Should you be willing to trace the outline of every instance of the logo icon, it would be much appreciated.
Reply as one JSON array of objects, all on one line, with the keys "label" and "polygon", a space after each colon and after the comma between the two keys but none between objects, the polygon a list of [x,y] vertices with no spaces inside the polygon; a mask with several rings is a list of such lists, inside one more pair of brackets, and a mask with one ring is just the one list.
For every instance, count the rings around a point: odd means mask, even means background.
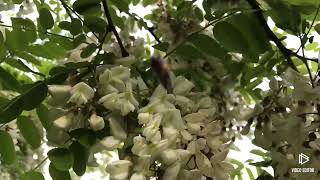
[{"label": "logo icon", "polygon": [[309,157],[306,155],[302,153],[301,154],[300,152],[299,157],[298,163],[301,165],[305,164],[305,163],[309,162]]}]

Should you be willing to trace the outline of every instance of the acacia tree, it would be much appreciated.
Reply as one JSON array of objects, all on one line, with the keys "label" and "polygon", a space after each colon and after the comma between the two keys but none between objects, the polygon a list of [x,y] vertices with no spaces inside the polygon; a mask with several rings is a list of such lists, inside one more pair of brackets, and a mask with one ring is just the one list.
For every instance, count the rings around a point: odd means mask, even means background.
[{"label": "acacia tree", "polygon": [[[250,163],[259,169],[257,179],[318,179],[320,146],[319,133],[320,90],[318,86],[318,59],[306,56],[308,52],[319,51],[316,32],[320,33],[319,14],[320,3],[315,0],[206,0],[200,1],[166,0],[62,0],[56,1],[34,0],[1,0],[0,45],[0,151],[2,179],[44,180],[40,167],[45,162],[50,162],[49,171],[51,178],[55,180],[71,179],[71,172],[82,177],[90,167],[104,166],[111,179],[119,180],[172,179],[216,179],[241,178],[243,164],[228,158],[228,153],[236,139],[242,136],[253,137],[252,143],[262,148],[267,152],[254,151],[264,157],[264,161]],[[301,152],[313,158],[306,167],[313,167],[316,172],[304,174],[293,173],[291,168],[296,167],[298,156]],[[93,154],[100,153],[105,154],[115,151],[120,160],[97,164]],[[141,17],[131,11],[138,5],[151,9],[151,13]],[[298,47],[289,49],[286,44],[286,36],[295,40]],[[161,57],[159,64],[151,68],[150,57]],[[51,150],[42,158],[43,143],[49,145]],[[269,166],[274,169],[274,177],[260,168]],[[168,92],[162,78],[173,87]],[[269,82],[269,87],[261,89],[262,82]],[[146,37],[138,37],[142,30],[147,32]],[[250,169],[246,169],[251,179],[255,179]],[[32,157],[35,153],[39,156],[36,161]],[[270,27],[270,19],[276,24]],[[163,78],[163,72],[170,75]]]}]

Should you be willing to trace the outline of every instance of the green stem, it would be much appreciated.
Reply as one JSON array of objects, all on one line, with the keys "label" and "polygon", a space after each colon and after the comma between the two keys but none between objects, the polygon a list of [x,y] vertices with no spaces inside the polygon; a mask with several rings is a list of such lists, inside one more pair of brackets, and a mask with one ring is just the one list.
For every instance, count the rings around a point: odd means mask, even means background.
[{"label": "green stem", "polygon": [[38,165],[31,170],[32,171],[34,171],[38,169],[49,157],[44,158],[39,164],[36,164]]}]

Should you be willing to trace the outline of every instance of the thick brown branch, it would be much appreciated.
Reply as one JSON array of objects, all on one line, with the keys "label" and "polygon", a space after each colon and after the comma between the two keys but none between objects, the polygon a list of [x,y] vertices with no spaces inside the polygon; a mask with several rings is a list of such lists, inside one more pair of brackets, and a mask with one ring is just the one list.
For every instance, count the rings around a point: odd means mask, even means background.
[{"label": "thick brown branch", "polygon": [[107,0],[105,0],[101,2],[103,2],[103,4],[104,12],[108,22],[109,26],[111,30],[115,36],[120,47],[121,53],[122,53],[122,57],[126,57],[130,55],[129,54],[126,50],[123,45],[120,37],[113,23],[108,7]]},{"label": "thick brown branch", "polygon": [[255,0],[247,0],[247,1],[254,10],[256,10],[254,13],[258,21],[263,28],[267,35],[269,39],[273,41],[279,49],[287,61],[288,65],[292,68],[297,71],[297,69],[293,62],[291,58],[292,52],[283,45],[279,39],[273,32],[268,25],[263,15],[262,10],[259,6],[258,2]]}]

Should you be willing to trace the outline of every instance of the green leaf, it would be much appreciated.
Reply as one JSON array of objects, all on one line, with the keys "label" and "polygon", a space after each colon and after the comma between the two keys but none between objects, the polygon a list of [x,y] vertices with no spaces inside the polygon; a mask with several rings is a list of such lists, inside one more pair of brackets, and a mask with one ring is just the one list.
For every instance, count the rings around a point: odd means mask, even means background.
[{"label": "green leaf", "polygon": [[196,59],[202,57],[202,55],[200,51],[193,46],[188,44],[183,44],[185,45],[182,45],[176,49],[175,53],[188,59],[193,59],[191,60]]},{"label": "green leaf", "polygon": [[72,20],[70,26],[70,33],[73,35],[77,35],[81,33],[82,31],[82,24],[80,20],[76,18],[75,18],[73,19]]},{"label": "green leaf", "polygon": [[95,16],[89,15],[90,16],[85,16],[84,20],[84,24],[85,24],[87,28],[89,28],[90,31],[102,34],[104,34],[106,30],[107,25],[106,21],[101,18]]},{"label": "green leaf", "polygon": [[48,88],[45,82],[41,81],[40,81],[28,86],[30,87],[28,88],[27,88],[22,96],[21,95],[22,107],[23,109],[28,111],[33,109],[37,107],[38,105],[42,103],[43,100],[47,97],[48,89]]},{"label": "green leaf", "polygon": [[49,111],[47,107],[45,105],[41,104],[37,107],[36,111],[39,119],[44,128],[48,130],[52,125],[52,124],[49,120]]},{"label": "green leaf", "polygon": [[233,16],[229,19],[230,21],[241,33],[245,37],[248,42],[249,48],[248,53],[250,53],[254,55],[258,55],[263,53],[269,50],[271,50],[271,46],[264,30],[256,20],[256,19],[253,15],[247,14],[239,14],[234,16]]},{"label": "green leaf", "polygon": [[119,10],[126,12],[130,11],[129,10],[129,2],[128,4],[127,0],[120,0],[122,1],[116,0],[110,0],[114,6],[115,5]]},{"label": "green leaf", "polygon": [[83,58],[86,58],[90,56],[95,52],[98,47],[93,43],[91,44],[90,44],[83,49],[80,55],[82,59]]},{"label": "green leaf", "polygon": [[20,178],[20,180],[45,180],[44,176],[39,172],[35,172],[33,171],[31,172],[27,172],[23,174]]},{"label": "green leaf", "polygon": [[74,158],[72,154],[68,149],[62,148],[57,148],[53,149],[48,152],[48,156],[50,160],[56,169],[62,171],[67,171],[72,167],[74,162]]},{"label": "green leaf", "polygon": [[144,7],[145,7],[149,5],[155,4],[155,3],[159,1],[157,0],[143,0],[143,2],[142,3]]},{"label": "green leaf", "polygon": [[169,43],[167,42],[162,42],[160,43],[159,43],[153,46],[153,48],[154,48],[163,52],[166,52],[167,51],[169,47]]},{"label": "green leaf", "polygon": [[249,168],[246,168],[247,173],[250,179],[251,180],[255,180],[254,176],[252,172]]},{"label": "green leaf", "polygon": [[[31,43],[37,40],[37,32],[36,27],[33,21],[27,18],[11,18],[13,29],[14,33],[15,32],[17,33],[14,35],[18,35],[17,39],[27,43]],[[20,43],[22,42],[17,42]],[[6,34],[7,36],[7,33]]]},{"label": "green leaf", "polygon": [[15,58],[9,58],[11,57],[7,58],[6,57],[5,62],[8,64],[13,67],[25,72],[31,72],[33,71],[20,60]]},{"label": "green leaf", "polygon": [[67,21],[61,21],[58,26],[62,29],[65,30],[70,31],[71,29],[71,23]]},{"label": "green leaf", "polygon": [[97,12],[101,11],[101,6],[100,4],[101,0],[76,0],[73,5],[73,9],[80,14],[84,15],[93,14],[97,13]]},{"label": "green leaf", "polygon": [[64,82],[66,82],[64,81],[68,78],[70,71],[70,69],[63,67],[59,66],[55,66],[57,67],[52,68],[49,73],[50,74],[50,78],[47,79],[47,84],[60,84]]},{"label": "green leaf", "polygon": [[79,176],[81,176],[85,173],[86,169],[87,162],[89,157],[89,150],[78,142],[76,141],[75,141],[71,144],[70,149],[73,154],[74,160],[73,169],[75,173]]},{"label": "green leaf", "polygon": [[71,177],[69,171],[63,171],[59,170],[56,168],[55,167],[52,162],[51,164],[50,162],[49,169],[49,173],[52,179],[55,180],[71,180]]},{"label": "green leaf", "polygon": [[47,8],[41,8],[39,14],[39,21],[41,26],[46,29],[50,29],[52,28],[54,24],[54,20],[50,12]]},{"label": "green leaf", "polygon": [[223,59],[227,55],[227,51],[218,44],[214,39],[207,35],[203,34],[196,34],[188,38],[191,43],[195,45],[195,47],[199,49],[201,51],[209,55]]},{"label": "green leaf", "polygon": [[95,144],[96,142],[96,136],[94,131],[88,129],[82,128],[77,129],[73,130],[70,132],[70,136],[78,140],[79,143],[88,148],[89,148]]},{"label": "green leaf", "polygon": [[248,49],[248,43],[246,39],[240,31],[234,26],[230,23],[223,21],[216,24],[213,30],[214,37],[220,42],[222,46],[230,50],[230,51],[242,53],[246,53]]},{"label": "green leaf", "polygon": [[41,61],[36,58],[38,57],[33,56],[33,55],[23,51],[15,51],[14,54],[16,56],[20,57],[20,58],[25,60],[26,61],[35,65],[39,65],[37,66],[41,65]]},{"label": "green leaf", "polygon": [[15,161],[16,157],[15,149],[13,141],[10,135],[6,131],[0,130],[0,144],[1,144],[0,148],[0,152],[1,156],[0,156],[2,164],[7,164],[9,165],[13,163]]},{"label": "green leaf", "polygon": [[320,24],[316,24],[314,27],[314,28],[319,35],[320,35]]},{"label": "green leaf", "polygon": [[0,30],[0,47],[2,47],[4,43],[4,38],[2,32]]},{"label": "green leaf", "polygon": [[35,149],[39,147],[40,147],[41,143],[41,136],[37,128],[33,122],[33,121],[29,119],[29,117],[24,116],[20,116],[17,121],[17,125],[20,131],[20,132],[25,139],[31,146],[34,150]]},{"label": "green leaf", "polygon": [[16,97],[10,101],[5,105],[0,107],[0,123],[6,123],[11,121],[17,118],[22,112],[22,106],[19,100],[19,97]]},{"label": "green leaf", "polygon": [[65,49],[64,49],[59,45],[58,44],[51,41],[47,42],[43,43],[45,44],[39,44],[31,45],[27,46],[26,51],[34,55],[45,58],[50,59],[55,59],[64,58],[67,52]]},{"label": "green leaf", "polygon": [[20,84],[13,75],[12,75],[4,69],[1,66],[0,68],[0,81],[4,87],[4,88],[9,90],[13,90],[17,91],[19,89],[20,85]]}]

